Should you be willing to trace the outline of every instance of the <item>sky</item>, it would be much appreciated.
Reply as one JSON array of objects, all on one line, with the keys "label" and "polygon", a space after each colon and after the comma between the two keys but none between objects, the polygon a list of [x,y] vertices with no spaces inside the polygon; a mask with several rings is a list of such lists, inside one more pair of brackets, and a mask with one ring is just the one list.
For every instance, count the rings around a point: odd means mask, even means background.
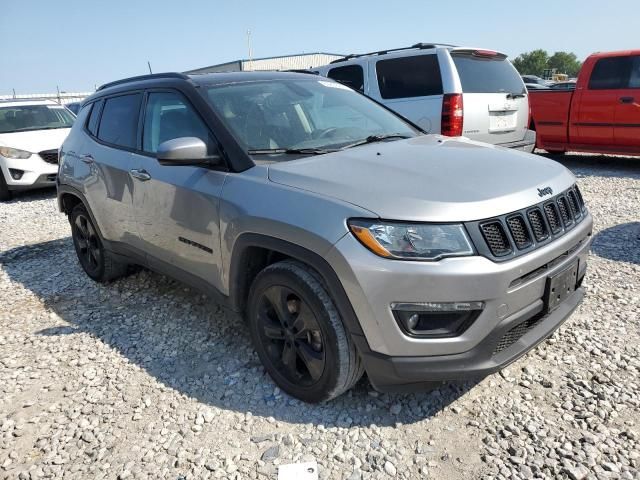
[{"label": "sky", "polygon": [[549,51],[573,51],[582,61],[590,52],[640,48],[640,0],[570,0],[494,1],[366,0],[286,0],[225,0],[111,0],[100,2],[93,0],[0,0],[0,94],[48,93],[57,91],[87,92],[108,81],[148,73],[147,60],[154,72],[186,70],[248,57],[247,30],[251,30],[253,58],[319,51],[344,54],[407,46],[419,42],[437,42],[496,49],[512,56],[541,47]]}]

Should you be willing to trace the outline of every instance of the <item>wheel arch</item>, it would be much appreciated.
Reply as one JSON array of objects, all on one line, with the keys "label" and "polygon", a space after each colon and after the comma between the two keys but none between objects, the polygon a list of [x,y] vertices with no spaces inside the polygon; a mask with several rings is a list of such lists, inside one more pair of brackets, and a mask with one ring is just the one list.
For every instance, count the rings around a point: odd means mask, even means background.
[{"label": "wheel arch", "polygon": [[231,307],[238,312],[244,312],[250,287],[256,275],[264,268],[269,265],[285,259],[291,259],[296,260],[306,265],[315,271],[335,303],[349,333],[360,336],[364,339],[364,334],[351,304],[339,278],[331,266],[323,257],[308,249],[284,240],[262,234],[246,233],[239,236],[234,244],[229,269],[229,299]]},{"label": "wheel arch", "polygon": [[87,211],[94,226],[101,240],[106,243],[103,235],[102,235],[100,227],[84,195],[79,191],[72,187],[65,185],[58,185],[57,196],[59,211],[66,214],[67,216],[71,214],[72,210],[79,204],[83,205]]}]

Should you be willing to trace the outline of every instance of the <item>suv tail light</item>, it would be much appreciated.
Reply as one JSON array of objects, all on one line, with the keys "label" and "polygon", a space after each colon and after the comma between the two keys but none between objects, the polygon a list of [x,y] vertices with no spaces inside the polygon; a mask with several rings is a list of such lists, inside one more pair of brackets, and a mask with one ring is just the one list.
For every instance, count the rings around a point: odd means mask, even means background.
[{"label": "suv tail light", "polygon": [[441,134],[447,136],[462,136],[463,130],[463,121],[464,117],[463,106],[463,98],[462,94],[457,93],[455,94],[444,94],[443,101],[441,123]]}]

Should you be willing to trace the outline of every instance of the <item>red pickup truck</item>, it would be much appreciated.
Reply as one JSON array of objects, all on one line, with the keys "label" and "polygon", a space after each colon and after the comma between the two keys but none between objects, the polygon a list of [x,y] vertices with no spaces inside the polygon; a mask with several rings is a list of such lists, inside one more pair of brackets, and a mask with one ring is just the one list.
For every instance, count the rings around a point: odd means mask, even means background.
[{"label": "red pickup truck", "polygon": [[574,90],[533,90],[529,92],[533,129],[537,135],[537,147],[552,153],[561,153],[569,150],[576,151],[633,155],[640,155],[640,50],[623,51],[593,54],[586,59],[580,72]]}]

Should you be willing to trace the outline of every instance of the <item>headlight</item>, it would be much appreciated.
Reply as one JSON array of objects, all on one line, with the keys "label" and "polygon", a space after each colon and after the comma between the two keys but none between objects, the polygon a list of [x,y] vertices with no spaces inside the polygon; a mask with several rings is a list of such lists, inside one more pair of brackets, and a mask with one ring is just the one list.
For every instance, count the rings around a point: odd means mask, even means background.
[{"label": "headlight", "polygon": [[0,155],[6,158],[19,159],[26,159],[30,157],[32,153],[27,151],[16,149],[8,147],[0,147]]},{"label": "headlight", "polygon": [[417,260],[437,260],[445,257],[474,255],[474,250],[464,228],[461,224],[412,224],[354,219],[347,222],[351,231],[361,243],[374,253],[380,256],[394,259]]}]

